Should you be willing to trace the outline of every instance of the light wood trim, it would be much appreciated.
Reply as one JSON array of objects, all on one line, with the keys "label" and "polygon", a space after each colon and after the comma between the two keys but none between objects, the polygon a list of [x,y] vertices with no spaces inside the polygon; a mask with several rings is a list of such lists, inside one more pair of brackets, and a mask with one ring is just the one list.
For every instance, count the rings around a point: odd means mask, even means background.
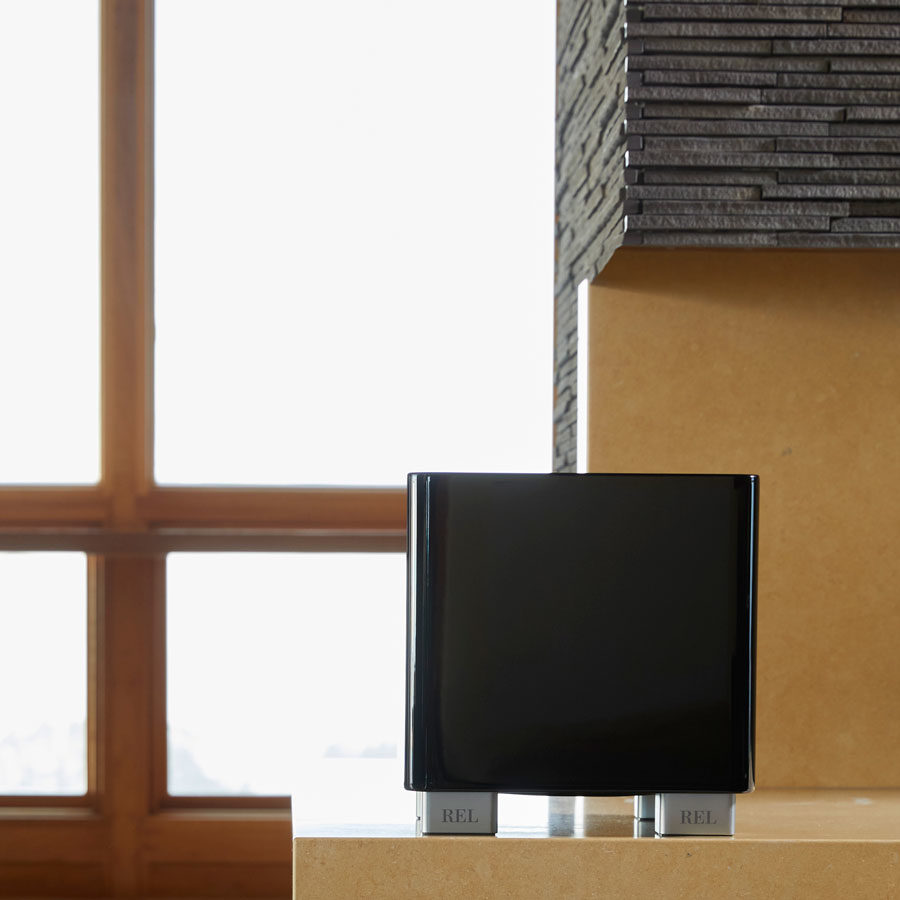
[{"label": "light wood trim", "polygon": [[[158,487],[132,491],[133,481],[117,481],[119,495],[115,499],[104,488],[69,486],[0,487],[0,549],[79,549],[89,552],[157,552],[157,547],[176,547],[183,536],[201,544],[217,534],[227,538],[230,547],[246,538],[251,541],[272,539],[275,543],[308,537],[315,541],[347,538],[365,540],[381,536],[395,543],[406,534],[406,488],[188,487]],[[139,545],[136,536],[151,530],[160,536],[160,543]],[[127,505],[127,518],[121,511]]]},{"label": "light wood trim", "polygon": [[406,530],[357,531],[349,530],[316,531],[310,530],[284,531],[264,529],[164,529],[149,535],[161,551],[272,552],[406,552]]},{"label": "light wood trim", "polygon": [[[105,856],[108,837],[108,827],[101,817],[85,811],[43,808],[0,809],[0,825],[3,829],[0,844],[0,864],[14,862],[50,862],[69,863],[102,862]],[[0,878],[0,895],[4,892]]]},{"label": "light wood trim", "polygon": [[184,810],[208,812],[219,811],[253,812],[263,810],[289,810],[291,806],[291,798],[287,795],[230,796],[226,795],[206,796],[170,795],[166,793],[161,802],[161,807],[167,811]]},{"label": "light wood trim", "polygon": [[101,0],[101,323],[102,484],[111,492],[115,522],[133,524],[135,496],[147,490],[152,478],[152,232],[153,0]]},{"label": "light wood trim", "polygon": [[239,488],[169,487],[155,489],[138,500],[137,508],[141,519],[151,526],[204,527],[249,527],[329,530],[403,532],[406,526],[406,488]]},{"label": "light wood trim", "polygon": [[106,895],[105,875],[102,862],[75,862],[61,863],[54,860],[36,860],[31,862],[0,862],[0,889],[5,897],[28,897],[61,898],[65,897],[94,898]]},{"label": "light wood trim", "polygon": [[0,526],[27,526],[51,522],[61,525],[100,525],[108,519],[111,500],[107,493],[98,486],[48,486],[19,487],[0,486]]},{"label": "light wood trim", "polygon": [[148,896],[163,898],[179,897],[184,898],[196,897],[235,898],[246,900],[286,900],[291,897],[291,859],[276,863],[236,863],[224,858],[213,862],[161,862],[151,861],[146,867],[146,879]]},{"label": "light wood trim", "polygon": [[152,741],[152,643],[149,637],[153,633],[154,601],[164,574],[164,561],[150,558],[113,557],[101,559],[98,567],[99,671],[99,711],[100,810],[110,823],[109,878],[113,893],[119,896],[137,896],[141,889],[142,826],[151,809],[153,774]]},{"label": "light wood trim", "polygon": [[31,819],[35,813],[40,818],[51,817],[57,813],[78,810],[88,811],[92,804],[92,800],[88,794],[74,795],[0,795],[0,823],[11,818],[17,818],[21,812]]},{"label": "light wood trim", "polygon": [[[364,539],[380,535],[393,539],[406,534],[406,489],[206,487],[155,488],[130,497],[128,520],[119,516],[122,504],[100,488],[49,486],[22,488],[0,487],[0,540],[4,549],[28,549],[29,538],[33,538],[34,549],[82,549],[88,552],[133,552],[127,542],[134,536],[151,529],[161,536],[163,546],[177,543],[180,535],[192,534],[198,540],[218,534],[232,538],[254,540],[260,535],[268,535],[278,541],[291,535],[321,538],[356,535]],[[114,546],[113,535],[121,536],[127,551]],[[16,535],[22,535],[22,547],[16,545]],[[155,553],[157,545],[144,545]]]},{"label": "light wood trim", "polygon": [[291,849],[291,821],[289,811],[232,812],[220,811],[209,812],[180,810],[159,813],[146,821],[144,833],[147,858],[177,861],[194,861],[227,859],[237,862],[283,862],[289,864]]},{"label": "light wood trim", "polygon": [[109,555],[160,555],[173,552],[404,552],[406,548],[406,535],[404,531],[361,531],[339,530],[325,531],[295,530],[204,528],[130,532],[91,528],[32,527],[12,529],[0,528],[0,551],[69,551]]}]

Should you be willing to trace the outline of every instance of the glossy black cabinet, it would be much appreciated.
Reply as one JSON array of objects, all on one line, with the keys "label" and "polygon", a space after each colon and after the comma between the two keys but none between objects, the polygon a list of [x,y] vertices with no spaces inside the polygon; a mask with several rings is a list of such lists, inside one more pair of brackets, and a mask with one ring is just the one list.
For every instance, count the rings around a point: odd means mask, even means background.
[{"label": "glossy black cabinet", "polygon": [[596,795],[690,791],[743,792],[753,787],[758,478],[748,475],[519,475],[418,473],[409,476],[409,551],[406,787],[415,790],[477,790],[522,793]]}]

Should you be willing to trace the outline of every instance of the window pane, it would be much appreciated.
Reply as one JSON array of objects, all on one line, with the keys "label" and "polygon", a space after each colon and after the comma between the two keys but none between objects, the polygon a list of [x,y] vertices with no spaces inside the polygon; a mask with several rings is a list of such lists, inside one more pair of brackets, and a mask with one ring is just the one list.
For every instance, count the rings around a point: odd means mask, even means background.
[{"label": "window pane", "polygon": [[248,0],[158,0],[156,87],[156,476],[162,482],[397,484],[414,469],[549,470],[551,439],[555,2],[522,3],[506,0],[430,4],[415,0],[325,4]]},{"label": "window pane", "polygon": [[401,554],[253,554],[170,554],[167,566],[167,626],[169,790],[172,794],[290,794],[303,774],[315,773],[314,789],[303,796],[310,806],[323,802],[315,783],[323,785],[337,772],[345,786],[372,779],[394,785],[401,804],[411,796],[402,791],[402,755],[405,691],[405,557]]},{"label": "window pane", "polygon": [[87,627],[86,594],[86,557],[76,553],[1,553],[0,558],[0,745],[0,794],[81,794],[86,791]]},{"label": "window pane", "polygon": [[0,316],[0,417],[5,433],[0,445],[0,482],[95,482],[99,475],[99,216],[98,9],[96,0],[5,0],[0,6],[0,115],[3,125],[0,173]]}]

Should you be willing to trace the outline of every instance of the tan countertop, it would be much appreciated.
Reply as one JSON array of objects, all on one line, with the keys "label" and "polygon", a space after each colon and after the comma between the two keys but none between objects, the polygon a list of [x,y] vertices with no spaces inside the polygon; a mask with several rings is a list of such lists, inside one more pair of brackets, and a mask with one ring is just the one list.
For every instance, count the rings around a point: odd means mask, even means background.
[{"label": "tan countertop", "polygon": [[607,897],[844,897],[900,898],[900,790],[762,790],[738,797],[735,838],[635,838],[635,824],[624,798],[587,799],[577,815],[556,809],[546,822],[504,827],[497,837],[412,837],[412,827],[378,826],[317,829],[310,825],[294,838],[295,897],[500,897],[504,898]]}]

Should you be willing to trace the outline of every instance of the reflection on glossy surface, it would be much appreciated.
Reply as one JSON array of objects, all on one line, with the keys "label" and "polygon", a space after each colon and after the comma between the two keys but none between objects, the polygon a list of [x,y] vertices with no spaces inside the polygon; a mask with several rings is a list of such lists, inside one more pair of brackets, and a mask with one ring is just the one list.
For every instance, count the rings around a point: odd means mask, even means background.
[{"label": "reflection on glossy surface", "polygon": [[[636,832],[632,809],[632,797],[551,797],[501,794],[498,799],[498,838],[610,838],[653,837],[653,821],[645,822],[650,827]],[[294,837],[375,837],[392,838],[417,836],[412,815],[408,823],[341,823],[332,816],[331,821],[312,821],[302,815],[303,797],[295,797]],[[444,836],[428,835],[428,839]]]},{"label": "reflection on glossy surface", "polygon": [[548,802],[546,836],[553,837],[635,837],[653,836],[653,821],[649,822],[649,834],[637,834],[632,808],[632,797],[583,798],[579,797],[549,797]]},{"label": "reflection on glossy surface", "polygon": [[[783,841],[792,842],[824,841],[839,842],[900,842],[900,789],[821,790],[800,789],[796,790],[761,790],[737,797],[735,837],[664,838],[661,843],[688,843],[709,846],[730,843]],[[503,818],[504,794],[500,796],[501,823],[498,837],[507,839],[565,837],[592,839],[632,838],[636,836],[633,818],[627,814],[632,798],[557,798],[575,802],[572,811],[553,811],[542,824],[536,816],[518,826]],[[319,825],[294,822],[294,837],[391,838],[414,837],[414,822],[404,825]],[[424,837],[428,841],[494,841],[492,837]]]},{"label": "reflection on glossy surface", "polygon": [[[478,790],[597,795],[695,791],[740,792],[752,788],[756,515],[757,481],[753,476],[423,474],[409,476],[410,576],[406,786],[418,790]],[[634,643],[641,643],[641,666],[632,665]]]},{"label": "reflection on glossy surface", "polygon": [[[522,817],[516,825],[508,814],[502,818],[497,837],[505,838],[540,838],[544,837],[603,838],[654,837],[653,820],[648,822],[649,830],[641,828],[639,834],[635,829],[633,813],[633,799],[629,797],[566,797],[540,798],[546,802],[545,814],[538,821],[536,816],[528,820]],[[504,800],[511,801],[513,795],[501,795],[501,811]]]},{"label": "reflection on glossy surface", "polygon": [[[654,837],[654,823],[650,821],[640,821],[626,815],[607,815],[603,816],[590,816],[577,823],[572,820],[551,819],[546,827],[530,826],[510,826],[498,830],[496,837],[509,839],[516,838],[635,838]],[[416,838],[415,824],[405,826],[396,824],[380,825],[341,825],[329,823],[322,825],[304,823],[294,829],[294,837]],[[464,835],[423,835],[423,840],[492,838],[490,836]]]}]

